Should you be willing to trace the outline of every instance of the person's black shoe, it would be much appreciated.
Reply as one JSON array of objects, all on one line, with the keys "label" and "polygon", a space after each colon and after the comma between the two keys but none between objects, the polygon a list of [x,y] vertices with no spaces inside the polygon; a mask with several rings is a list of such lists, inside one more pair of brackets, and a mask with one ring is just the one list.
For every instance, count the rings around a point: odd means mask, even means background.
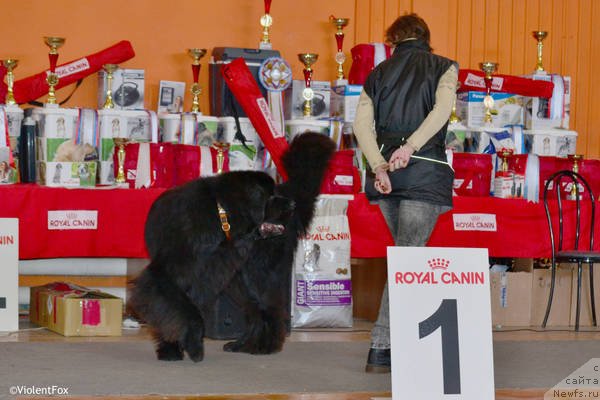
[{"label": "person's black shoe", "polygon": [[391,362],[390,349],[377,349],[371,348],[369,351],[367,363],[365,370],[368,373],[390,373],[391,369]]}]

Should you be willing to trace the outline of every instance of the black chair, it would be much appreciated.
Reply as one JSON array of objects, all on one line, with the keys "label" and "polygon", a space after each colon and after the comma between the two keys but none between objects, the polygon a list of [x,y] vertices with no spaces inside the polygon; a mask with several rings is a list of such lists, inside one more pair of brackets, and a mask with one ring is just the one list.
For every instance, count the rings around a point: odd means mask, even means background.
[{"label": "black chair", "polygon": [[[583,263],[589,264],[589,275],[592,319],[593,325],[597,326],[594,296],[593,273],[593,264],[600,261],[600,252],[593,250],[595,214],[595,199],[589,185],[581,175],[569,170],[562,170],[553,174],[545,184],[544,193],[544,204],[550,235],[550,241],[552,248],[551,283],[548,302],[542,327],[546,327],[552,304],[555,282],[556,269],[557,263],[577,263],[578,267],[577,274],[577,300],[575,326],[575,331],[579,330],[580,309],[582,274]],[[565,230],[569,224],[574,224],[574,239],[569,238],[569,243],[565,243]],[[565,189],[571,191],[568,198],[574,201],[574,206],[565,207],[564,200],[561,196]],[[550,201],[555,201],[557,205],[555,215],[551,214],[549,205]],[[589,203],[589,209],[587,213],[582,213],[582,204]],[[551,199],[549,195],[552,191],[556,195]],[[558,242],[555,241],[555,234],[558,234]]]}]

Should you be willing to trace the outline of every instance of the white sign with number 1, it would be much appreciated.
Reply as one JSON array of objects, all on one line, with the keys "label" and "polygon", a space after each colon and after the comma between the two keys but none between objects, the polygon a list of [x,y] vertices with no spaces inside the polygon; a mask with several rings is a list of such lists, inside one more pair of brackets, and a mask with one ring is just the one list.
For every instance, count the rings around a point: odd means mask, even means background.
[{"label": "white sign with number 1", "polygon": [[388,281],[390,304],[390,316],[393,399],[427,399],[494,400],[493,356],[488,254],[487,249],[414,247],[388,247]]}]

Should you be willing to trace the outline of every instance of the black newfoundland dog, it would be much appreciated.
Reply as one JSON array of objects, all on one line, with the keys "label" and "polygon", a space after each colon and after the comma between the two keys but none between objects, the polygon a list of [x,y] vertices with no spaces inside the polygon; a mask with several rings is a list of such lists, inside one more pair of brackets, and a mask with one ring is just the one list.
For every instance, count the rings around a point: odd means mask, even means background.
[{"label": "black newfoundland dog", "polygon": [[308,132],[296,137],[282,158],[289,180],[277,185],[266,173],[254,171],[236,171],[194,181],[166,192],[157,199],[150,210],[145,227],[145,239],[151,262],[133,283],[128,304],[137,316],[153,328],[157,357],[161,360],[182,360],[185,351],[193,361],[202,361],[204,353],[205,319],[220,295],[225,293],[241,308],[246,318],[246,330],[237,340],[224,344],[224,351],[266,354],[280,351],[284,342],[289,322],[289,284],[292,272],[294,254],[299,238],[305,234],[313,217],[315,204],[329,161],[335,150],[334,142],[322,134]]}]

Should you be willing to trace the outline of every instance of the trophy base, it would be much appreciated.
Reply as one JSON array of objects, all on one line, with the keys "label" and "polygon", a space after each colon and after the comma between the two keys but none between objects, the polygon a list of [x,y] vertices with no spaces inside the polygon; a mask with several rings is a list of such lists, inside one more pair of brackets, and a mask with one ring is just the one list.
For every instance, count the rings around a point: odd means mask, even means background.
[{"label": "trophy base", "polygon": [[44,103],[44,108],[51,109],[56,109],[60,108],[58,103]]},{"label": "trophy base", "polygon": [[273,50],[272,43],[266,43],[260,42],[259,45],[259,49],[264,50]]},{"label": "trophy base", "polygon": [[115,188],[122,189],[129,189],[130,187],[128,182],[125,182],[121,183],[116,183],[112,186]]},{"label": "trophy base", "polygon": [[332,87],[340,86],[344,86],[349,84],[349,83],[348,79],[337,79],[332,81]]}]

